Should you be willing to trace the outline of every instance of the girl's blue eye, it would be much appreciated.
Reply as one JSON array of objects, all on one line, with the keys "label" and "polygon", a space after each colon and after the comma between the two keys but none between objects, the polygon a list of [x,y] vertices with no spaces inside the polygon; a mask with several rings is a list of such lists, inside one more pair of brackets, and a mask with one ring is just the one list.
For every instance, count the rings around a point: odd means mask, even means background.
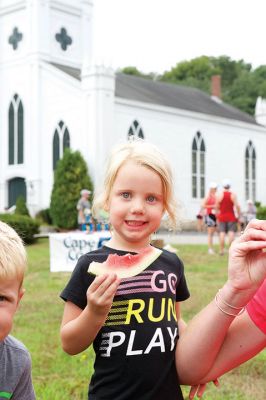
[{"label": "girl's blue eye", "polygon": [[128,192],[125,192],[121,193],[121,196],[126,199],[129,199],[130,197],[130,193]]},{"label": "girl's blue eye", "polygon": [[155,196],[151,196],[153,195],[149,196],[148,195],[147,200],[149,202],[154,202],[156,200]]}]

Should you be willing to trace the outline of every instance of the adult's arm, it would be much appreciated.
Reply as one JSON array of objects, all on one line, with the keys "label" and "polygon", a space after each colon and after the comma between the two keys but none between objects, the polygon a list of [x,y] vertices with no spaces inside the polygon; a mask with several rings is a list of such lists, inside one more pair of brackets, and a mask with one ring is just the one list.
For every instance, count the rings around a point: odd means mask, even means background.
[{"label": "adult's arm", "polygon": [[[179,338],[176,350],[176,364],[179,377],[180,383],[192,385],[196,384],[202,380],[208,373],[215,361],[225,339],[228,329],[234,320],[239,308],[243,307],[251,299],[266,276],[266,255],[263,251],[266,246],[266,221],[253,220],[248,225],[244,233],[232,243],[229,253],[228,280],[221,290],[217,302],[213,301],[198,314],[193,318]],[[225,304],[230,304],[230,307]]]},{"label": "adult's arm", "polygon": [[200,383],[204,383],[213,380],[248,360],[253,357],[266,347],[266,336],[254,323],[250,318],[248,313],[245,311],[242,315],[236,318],[231,325],[226,336],[225,340],[213,365],[209,373],[204,377]]}]

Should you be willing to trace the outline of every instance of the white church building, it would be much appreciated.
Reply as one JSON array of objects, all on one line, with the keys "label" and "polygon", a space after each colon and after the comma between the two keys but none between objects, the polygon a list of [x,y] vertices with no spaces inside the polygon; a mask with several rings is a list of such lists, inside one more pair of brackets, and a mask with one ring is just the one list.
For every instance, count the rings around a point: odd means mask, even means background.
[{"label": "white church building", "polygon": [[96,189],[101,181],[106,156],[110,148],[116,143],[125,141],[132,135],[143,137],[161,148],[167,156],[173,167],[177,195],[184,207],[184,218],[194,219],[210,181],[220,182],[228,177],[243,209],[249,197],[266,205],[266,128],[250,116],[229,105],[223,103],[215,92],[210,96],[196,89],[116,73],[109,67],[93,63],[93,0],[0,0],[0,188],[0,210],[12,206],[20,193],[25,196],[29,210],[34,215],[38,210],[49,207],[55,166],[66,147],[81,151],[86,161]]}]

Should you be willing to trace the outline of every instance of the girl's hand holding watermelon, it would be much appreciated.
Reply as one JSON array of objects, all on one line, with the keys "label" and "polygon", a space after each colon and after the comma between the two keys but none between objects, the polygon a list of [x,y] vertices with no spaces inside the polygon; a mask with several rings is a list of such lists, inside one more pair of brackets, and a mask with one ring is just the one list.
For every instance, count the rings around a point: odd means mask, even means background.
[{"label": "girl's hand holding watermelon", "polygon": [[87,304],[82,313],[78,306],[71,302],[67,302],[69,307],[65,308],[61,326],[62,345],[65,352],[72,355],[77,354],[85,350],[93,341],[104,323],[112,304],[113,297],[121,280],[114,274],[105,274],[100,276],[96,277],[88,289],[86,294],[87,298]]},{"label": "girl's hand holding watermelon", "polygon": [[95,279],[88,289],[87,292],[87,303],[92,317],[97,319],[103,325],[111,307],[114,296],[119,285],[120,281],[116,274],[112,273],[113,274],[104,274],[97,277]]}]

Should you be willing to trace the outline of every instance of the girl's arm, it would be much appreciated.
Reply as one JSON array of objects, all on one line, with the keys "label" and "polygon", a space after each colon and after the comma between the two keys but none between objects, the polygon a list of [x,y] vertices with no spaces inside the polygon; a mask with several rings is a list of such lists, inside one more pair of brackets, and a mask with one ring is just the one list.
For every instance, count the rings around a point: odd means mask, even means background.
[{"label": "girl's arm", "polygon": [[112,301],[120,281],[115,274],[107,275],[106,274],[95,278],[95,279],[87,291],[87,305],[84,310],[81,309],[73,303],[68,301],[65,306],[60,333],[63,350],[72,355],[80,353],[90,346],[106,319],[112,304]]},{"label": "girl's arm", "polygon": [[182,319],[181,314],[180,303],[178,302],[176,302],[176,313],[178,326],[179,336],[184,332],[187,326],[186,322]]},{"label": "girl's arm", "polygon": [[263,251],[266,246],[266,221],[253,220],[248,225],[244,233],[231,244],[229,255],[228,280],[221,290],[219,296],[206,307],[201,312],[195,316],[181,335],[176,348],[176,364],[179,377],[181,383],[193,385],[201,381],[208,373],[215,361],[225,339],[227,331],[234,319],[239,317],[235,317],[240,309],[250,300],[266,276],[266,255]]}]

